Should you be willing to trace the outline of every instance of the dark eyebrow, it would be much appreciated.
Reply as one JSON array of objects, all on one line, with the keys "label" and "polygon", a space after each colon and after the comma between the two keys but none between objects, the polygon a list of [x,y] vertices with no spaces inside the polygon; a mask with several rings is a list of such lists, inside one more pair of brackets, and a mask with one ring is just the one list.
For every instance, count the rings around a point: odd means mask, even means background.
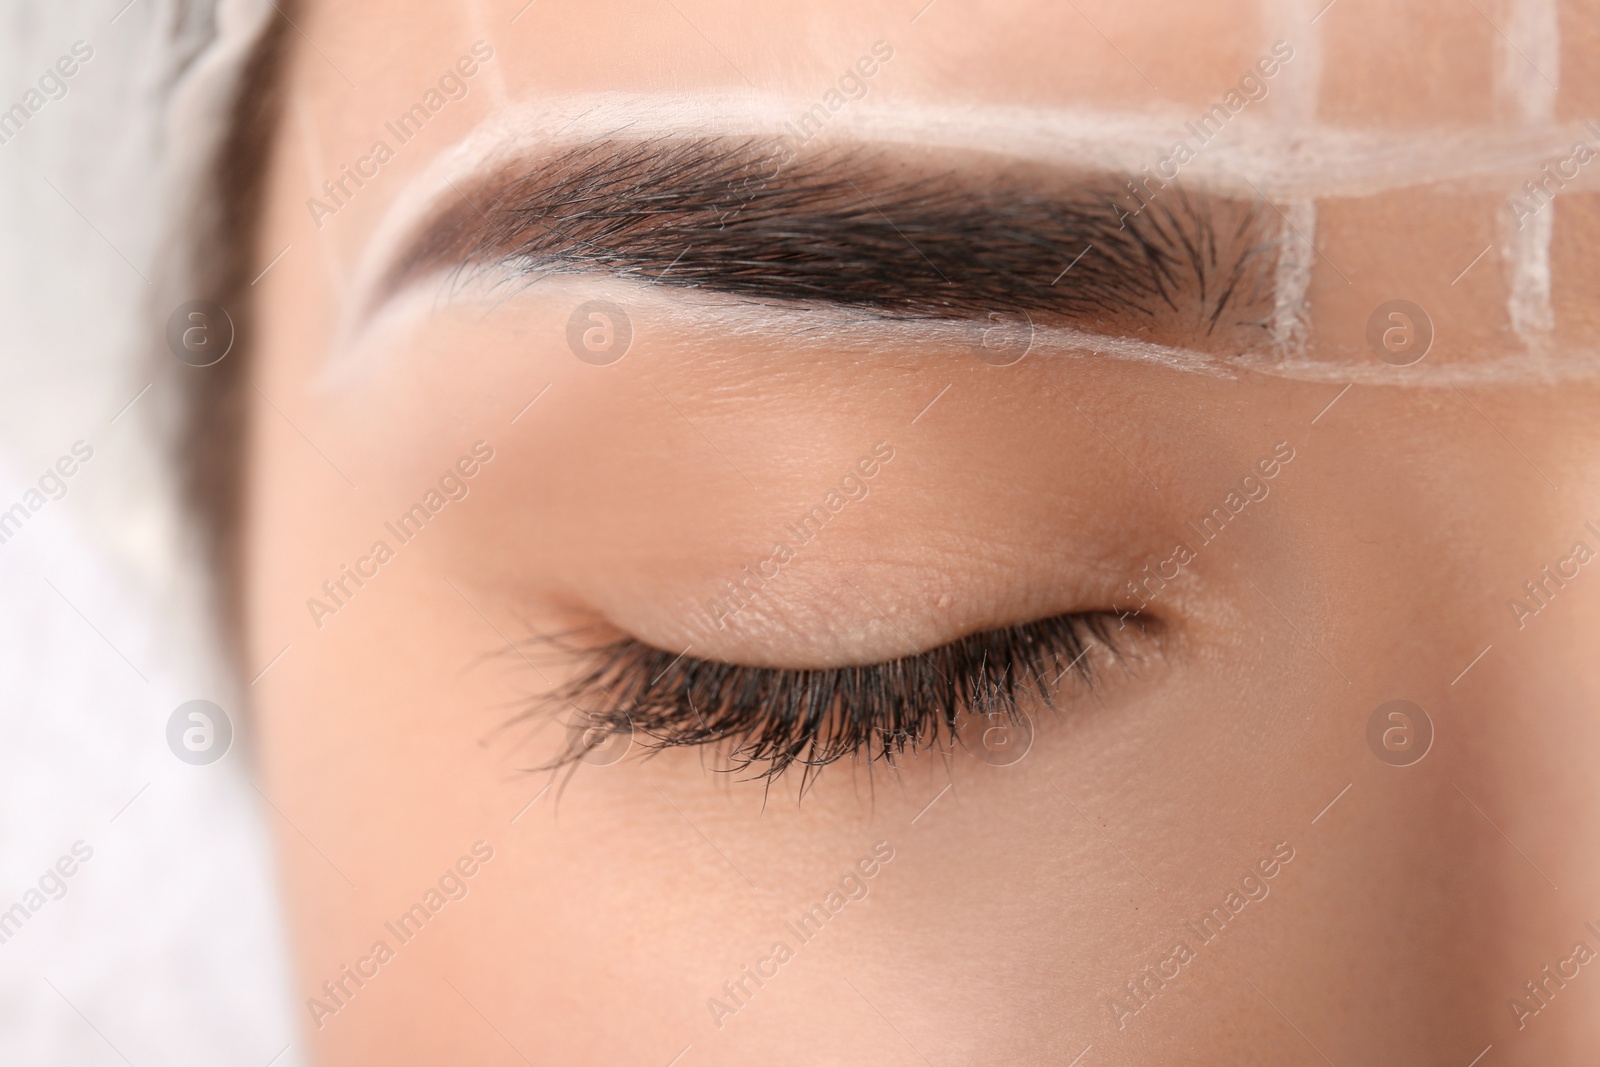
[{"label": "dark eyebrow", "polygon": [[980,319],[990,312],[1025,312],[1042,322],[1091,323],[1148,335],[1175,321],[1190,334],[1265,329],[1271,306],[1271,250],[1263,205],[1191,194],[1175,183],[1143,203],[1110,176],[1063,174],[978,161],[954,163],[853,147],[818,150],[794,159],[782,143],[709,138],[601,141],[510,164],[446,199],[407,243],[379,290],[380,297],[428,275],[512,266],[519,278],[594,271],[761,301],[823,304],[918,318]]}]

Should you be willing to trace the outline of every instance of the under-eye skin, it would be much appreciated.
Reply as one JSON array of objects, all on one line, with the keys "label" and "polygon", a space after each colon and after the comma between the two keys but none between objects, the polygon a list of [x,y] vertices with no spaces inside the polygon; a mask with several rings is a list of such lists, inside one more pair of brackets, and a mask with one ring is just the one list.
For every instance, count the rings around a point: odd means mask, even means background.
[{"label": "under-eye skin", "polygon": [[1027,705],[1057,706],[1067,685],[1094,686],[1100,661],[1121,659],[1126,643],[1160,627],[1154,620],[1108,610],[1067,614],[967,635],[947,644],[879,664],[808,669],[754,667],[676,654],[625,636],[590,648],[568,648],[580,661],[574,678],[540,701],[536,712],[574,712],[568,746],[555,765],[574,763],[612,734],[632,732],[634,742],[649,750],[710,745],[726,750],[731,769],[771,781],[798,764],[808,777],[822,767],[849,757],[888,764],[913,751],[954,748],[968,719],[1014,722]]}]

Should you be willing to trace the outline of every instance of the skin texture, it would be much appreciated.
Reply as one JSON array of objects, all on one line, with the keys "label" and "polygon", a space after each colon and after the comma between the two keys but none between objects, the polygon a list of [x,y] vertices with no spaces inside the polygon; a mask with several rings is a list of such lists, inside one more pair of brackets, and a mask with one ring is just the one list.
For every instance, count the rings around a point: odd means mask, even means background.
[{"label": "skin texture", "polygon": [[[1596,777],[1600,563],[1586,565],[1529,618],[1508,604],[1581,541],[1600,552],[1600,390],[1587,381],[1452,388],[1202,376],[1078,354],[994,367],[964,350],[896,340],[801,351],[672,318],[687,295],[602,276],[541,282],[510,300],[437,305],[368,337],[358,370],[328,378],[353,264],[408,180],[503,102],[578,91],[732,89],[748,81],[807,105],[877,39],[896,51],[870,90],[876,102],[1205,109],[1278,38],[1296,39],[1310,14],[1263,17],[1255,4],[936,5],[923,13],[878,4],[572,4],[396,3],[315,2],[300,14],[260,246],[291,251],[260,281],[247,485],[248,676],[291,647],[252,687],[262,789],[275,808],[310,1056],[320,1064],[1069,1064],[1448,1064],[1588,1063],[1600,1033],[1600,964],[1564,964],[1580,941],[1600,953]],[[1153,600],[1120,661],[1097,650],[1098,687],[1068,681],[1055,709],[1033,707],[1033,747],[1009,767],[954,752],[824,768],[801,799],[798,774],[768,786],[723,773],[718,754],[683,750],[540,774],[569,736],[547,711],[518,718],[574,668],[536,636],[596,625],[703,658],[795,667],[878,662],[983,629],[1071,611],[1134,608],[1127,586],[1183,542],[1194,558]],[[1449,281],[1495,236],[1501,195],[1424,187],[1318,204],[1309,356],[1375,362],[1361,342],[1371,310],[1389,298],[1421,299],[1433,312],[1442,364],[1521,348],[1506,319],[1507,267],[1498,246],[1454,287]],[[1364,130],[1514,122],[1493,86],[1496,30],[1473,12],[1345,0],[1323,17],[1319,118]],[[894,451],[869,484],[726,631],[708,625],[704,602],[882,441]],[[314,227],[304,202],[478,39],[495,57],[344,209]],[[1582,344],[1594,292],[1589,196],[1560,201],[1552,259],[1560,343]],[[630,307],[636,338],[621,362],[597,367],[573,357],[564,330],[575,305],[600,296]],[[1420,763],[1390,766],[1368,745],[1368,719],[1395,698],[1423,708],[1435,734]],[[387,529],[479,442],[493,455],[408,544]],[[478,843],[493,856],[404,944],[389,927]],[[382,539],[394,554],[331,614],[307,605]],[[864,890],[804,944],[787,926],[865,867]],[[1210,543],[1192,525],[1284,455],[1271,479]],[[1249,900],[1210,941],[1191,928],[1254,871]],[[1571,61],[1554,114],[1593,113],[1595,89]],[[737,1001],[724,991],[779,943],[794,953]],[[323,989],[382,942],[393,956],[335,999]],[[1547,965],[1579,971],[1536,1001],[1523,988]],[[1594,14],[1563,5],[1564,41],[1593,35]]]}]

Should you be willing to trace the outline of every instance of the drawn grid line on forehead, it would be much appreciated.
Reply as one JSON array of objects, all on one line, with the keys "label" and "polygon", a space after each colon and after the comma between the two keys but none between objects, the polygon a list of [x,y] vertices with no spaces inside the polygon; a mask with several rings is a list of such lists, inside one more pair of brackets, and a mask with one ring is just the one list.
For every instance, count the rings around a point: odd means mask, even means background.
[{"label": "drawn grid line on forehead", "polygon": [[[1279,204],[1283,214],[1274,283],[1274,308],[1270,331],[1279,353],[1288,358],[1303,354],[1310,342],[1312,327],[1309,294],[1314,274],[1317,209],[1314,197],[1298,196]],[[1317,122],[1323,66],[1323,34],[1318,22],[1322,9],[1312,9],[1327,0],[1262,0],[1263,13],[1267,22],[1296,26],[1294,67],[1282,72],[1282,83],[1269,100],[1270,111],[1277,120],[1297,128],[1310,128]]]},{"label": "drawn grid line on forehead", "polygon": [[[1510,14],[1505,30],[1495,35],[1494,89],[1497,97],[1508,105],[1519,120],[1532,123],[1548,122],[1554,116],[1560,81],[1560,31],[1556,0],[1511,0]],[[1507,314],[1514,332],[1524,338],[1551,331],[1555,326],[1551,297],[1552,284],[1550,255],[1557,204],[1551,203],[1548,208],[1520,220],[1513,217],[1509,197],[1497,223],[1508,274]],[[1507,192],[1515,196],[1516,186]]]},{"label": "drawn grid line on forehead", "polygon": [[[648,122],[641,122],[633,104],[637,97],[608,94],[526,104],[491,117],[459,143],[439,156],[406,187],[387,212],[362,257],[353,295],[364,295],[379,280],[420,221],[428,218],[448,200],[458,200],[476,176],[540,161],[536,149],[560,150],[613,142],[629,143],[662,138],[662,131],[684,131],[680,141],[704,136],[707,128],[772,134],[773,124],[770,97],[753,106],[748,95],[739,96],[740,107],[707,115],[705,94],[674,96],[675,107],[663,113],[659,96],[649,97],[658,106]],[[1459,150],[1468,142],[1455,133],[1434,139],[1458,150],[1450,168],[1437,166],[1438,152],[1425,172],[1408,171],[1379,184],[1382,188],[1408,186],[1447,175],[1504,190],[1505,155],[1514,148],[1531,160],[1570,144],[1559,127],[1547,125],[1532,129],[1479,131],[1475,147],[1491,146],[1476,156]],[[1502,368],[1489,376],[1501,380],[1514,377],[1544,379],[1590,376],[1591,353],[1570,352],[1562,359],[1544,345],[1523,366],[1496,359]],[[1085,143],[1103,159],[1132,144],[1150,145],[1157,122],[1150,117],[1086,113],[1091,129],[1112,132],[1112,153],[1099,143]],[[1268,162],[1282,174],[1316,177],[1303,166],[1307,157],[1303,145]],[[1272,371],[1293,377],[1322,379],[1322,371],[1285,349],[1282,366]],[[935,131],[948,143],[973,144],[970,131],[942,114],[943,128]],[[1348,143],[1361,143],[1381,159],[1388,146],[1383,138],[1332,130]],[[1012,117],[1020,114],[1037,127],[1041,121],[1061,120],[1064,113],[1000,109]],[[1189,351],[1176,349],[1156,361],[1201,369]],[[1084,154],[1072,158],[1055,144],[1047,154],[1067,170],[1071,163],[1081,167]],[[364,299],[345,302],[345,313],[364,306]],[[1375,184],[1371,176],[1382,168],[1369,166],[1363,187]],[[1228,174],[1221,174],[1211,186],[1228,188]],[[1304,192],[1291,181],[1278,187]],[[926,144],[901,136],[898,143]],[[342,341],[350,342],[353,331],[346,329]],[[1472,373],[1463,380],[1479,381],[1482,377]],[[1415,156],[1417,137],[1408,140]]]},{"label": "drawn grid line on forehead", "polygon": [[[1557,357],[1537,338],[1527,352],[1498,354],[1469,362],[1397,367],[1371,360],[1317,359],[1261,353],[1224,355],[1091,332],[1071,326],[1037,326],[1032,330],[1028,358],[1097,358],[1228,379],[1254,373],[1301,382],[1441,388],[1518,384],[1553,384],[1600,380],[1600,347],[1563,346]],[[820,310],[776,306],[757,309],[730,299],[685,304],[658,287],[622,278],[608,279],[598,291],[592,279],[557,275],[539,283],[551,297],[575,303],[599,294],[628,305],[637,320],[687,335],[715,336],[754,346],[770,345],[790,355],[869,353],[890,346],[946,352],[972,350],[976,328],[969,322],[929,319],[888,322],[847,308]],[[387,367],[387,356],[440,309],[438,294],[416,286],[385,305],[354,347],[341,352],[318,373],[318,388],[335,389],[363,382],[365,373]],[[505,297],[489,280],[481,280],[480,303],[493,304]]]},{"label": "drawn grid line on forehead", "polygon": [[[1212,146],[1184,170],[1184,182],[1197,189],[1248,197],[1260,192],[1278,201],[1362,196],[1430,184],[1505,190],[1508,179],[1529,174],[1589,131],[1576,123],[1437,131],[1368,132],[1312,125],[1287,138],[1279,125],[1243,129],[1226,144]],[[640,140],[668,137],[778,137],[800,101],[768,94],[695,93],[655,94],[612,93],[550,98],[516,105],[493,114],[415,177],[388,208],[360,254],[350,303],[360,307],[418,223],[480,174],[545,150],[609,140]],[[828,142],[972,150],[1016,160],[1113,173],[1136,172],[1159,155],[1188,116],[1005,107],[950,108],[913,105],[874,109],[864,100],[833,119]],[[1585,172],[1569,186],[1600,188],[1600,173]]]},{"label": "drawn grid line on forehead", "polygon": [[[1357,130],[1315,122],[1311,113],[1295,113],[1276,121],[1245,111],[1230,126],[1226,142],[1212,144],[1184,169],[1185,179],[1218,193],[1249,195],[1258,189],[1274,197],[1354,197],[1437,183],[1489,187],[1509,176],[1520,176],[1592,131],[1579,122],[1484,123],[1476,127],[1433,127]],[[970,150],[1006,158],[1085,170],[1135,172],[1172,146],[1196,111],[1177,108],[1163,112],[977,105],[878,104],[865,98],[832,117],[820,140],[932,149]],[[456,180],[488,164],[549,148],[610,140],[662,139],[670,136],[781,138],[792,132],[792,121],[810,101],[761,93],[695,93],[609,93],[526,101],[493,114],[438,160]],[[1600,178],[1588,178],[1580,187],[1600,189]]]}]

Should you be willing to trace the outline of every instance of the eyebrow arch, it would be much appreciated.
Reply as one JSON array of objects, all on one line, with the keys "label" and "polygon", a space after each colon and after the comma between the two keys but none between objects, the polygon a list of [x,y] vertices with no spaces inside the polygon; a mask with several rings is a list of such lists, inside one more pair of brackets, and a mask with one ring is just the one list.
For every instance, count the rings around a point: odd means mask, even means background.
[{"label": "eyebrow arch", "polygon": [[1147,333],[1159,322],[1192,316],[1193,333],[1242,328],[1265,332],[1277,234],[1267,205],[1167,187],[1147,205],[1113,176],[950,153],[938,156],[859,145],[828,147],[796,156],[779,141],[750,138],[668,136],[644,139],[609,139],[552,150],[542,157],[504,160],[469,184],[452,186],[403,241],[364,312],[425,277],[499,275],[522,282],[553,274],[602,273],[757,301],[844,307],[890,317],[979,320],[991,312],[1026,313],[1046,323],[1091,324]]}]

